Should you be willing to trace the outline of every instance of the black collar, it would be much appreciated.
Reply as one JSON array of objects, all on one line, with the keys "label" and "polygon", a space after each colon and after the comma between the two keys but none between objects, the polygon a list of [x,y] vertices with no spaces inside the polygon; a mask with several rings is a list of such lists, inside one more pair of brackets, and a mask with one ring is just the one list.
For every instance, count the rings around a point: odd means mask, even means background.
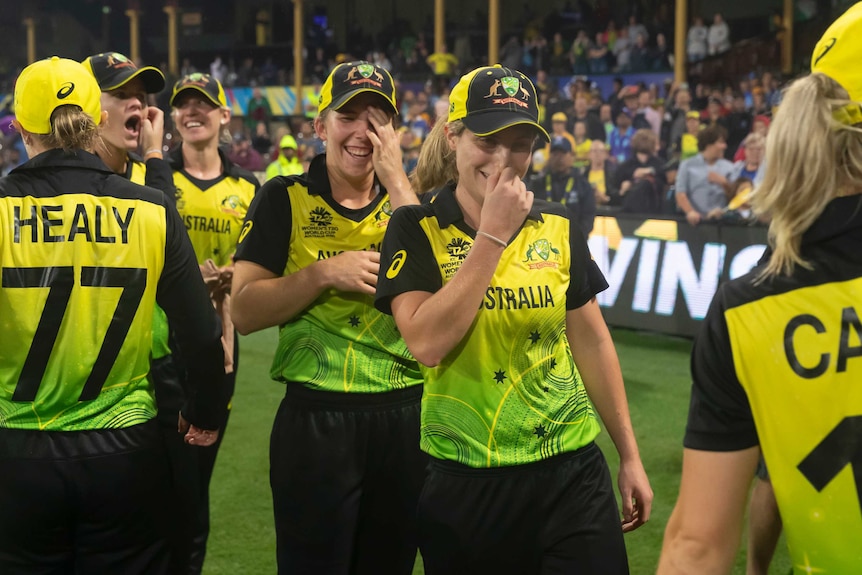
[{"label": "black collar", "polygon": [[862,235],[862,194],[854,194],[854,195],[838,197],[829,202],[823,212],[803,235],[802,241],[803,245],[824,242],[851,232]]},{"label": "black collar", "polygon": [[[326,163],[326,154],[322,153],[314,157],[310,162],[307,173],[307,190],[311,195],[332,196],[332,190],[327,168]],[[375,173],[373,185],[379,189],[379,195],[384,195],[386,191],[379,181]]]},{"label": "black collar", "polygon": [[[218,152],[222,165],[224,176],[237,178],[240,177],[237,166],[229,160],[223,149],[219,146]],[[171,151],[166,158],[174,171],[179,171],[184,169],[184,163],[182,153],[182,143]]]},{"label": "black collar", "polygon": [[61,167],[84,168],[104,172],[111,174],[113,173],[97,155],[81,150],[65,151],[59,148],[45,151],[12,170],[12,173],[35,169],[40,169],[50,167]]}]

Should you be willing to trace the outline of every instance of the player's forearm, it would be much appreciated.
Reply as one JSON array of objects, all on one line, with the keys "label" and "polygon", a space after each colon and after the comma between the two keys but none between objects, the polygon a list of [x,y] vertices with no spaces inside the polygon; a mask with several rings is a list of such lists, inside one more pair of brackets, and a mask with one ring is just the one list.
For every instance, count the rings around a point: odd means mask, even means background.
[{"label": "player's forearm", "polygon": [[463,339],[472,325],[498,264],[503,248],[492,240],[480,235],[476,239],[470,252],[459,270],[445,286],[425,300],[414,309],[399,309],[393,304],[394,316],[400,332],[412,354],[420,363],[432,367],[438,365]]},{"label": "player's forearm", "polygon": [[306,309],[326,288],[325,279],[317,263],[285,276],[262,278],[247,280],[243,273],[244,262],[238,262],[234,272],[232,291],[231,317],[238,332],[244,335],[270,327],[285,323]]},{"label": "player's forearm", "polygon": [[[593,306],[597,309],[581,310],[581,315],[588,314],[589,320],[567,321],[567,333],[575,362],[589,396],[616,447],[622,461],[639,460],[640,456],[632,426],[621,370],[613,342],[597,308],[597,304],[594,300],[583,307]],[[575,317],[579,310],[573,310],[568,317]]]}]

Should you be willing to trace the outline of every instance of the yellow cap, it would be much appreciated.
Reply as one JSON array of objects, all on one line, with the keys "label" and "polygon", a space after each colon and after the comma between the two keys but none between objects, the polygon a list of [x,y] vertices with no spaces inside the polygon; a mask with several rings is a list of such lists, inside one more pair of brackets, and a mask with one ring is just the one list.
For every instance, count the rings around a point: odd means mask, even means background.
[{"label": "yellow cap", "polygon": [[839,83],[848,93],[851,99],[857,101],[862,101],[862,70],[859,66],[859,61],[862,54],[862,44],[859,39],[862,35],[862,3],[856,3],[829,26],[815,46],[811,58],[811,71],[825,74]]},{"label": "yellow cap", "polygon": [[564,112],[558,112],[553,114],[551,118],[552,122],[567,122],[568,118]]},{"label": "yellow cap", "polygon": [[288,148],[297,149],[297,144],[293,136],[286,134],[281,138],[279,146],[280,149]]},{"label": "yellow cap", "polygon": [[26,131],[36,134],[48,134],[52,132],[51,117],[55,109],[64,105],[74,105],[79,107],[99,125],[101,118],[100,90],[96,80],[83,65],[73,60],[53,56],[49,59],[41,60],[27,66],[21,73],[16,82],[14,92],[14,109],[16,119]]}]

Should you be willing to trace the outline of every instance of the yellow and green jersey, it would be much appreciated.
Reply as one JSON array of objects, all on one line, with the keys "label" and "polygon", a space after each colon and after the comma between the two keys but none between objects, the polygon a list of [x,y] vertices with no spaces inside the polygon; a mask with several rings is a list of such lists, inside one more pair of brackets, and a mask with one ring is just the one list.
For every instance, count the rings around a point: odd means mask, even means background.
[{"label": "yellow and green jersey", "polygon": [[[600,428],[572,355],[566,335],[566,312],[586,304],[594,296],[594,287],[608,287],[590,257],[582,232],[570,219],[564,206],[536,200],[529,218],[505,250],[468,334],[435,368],[420,366],[425,380],[421,420],[421,447],[430,455],[476,468],[518,465],[538,461],[585,446],[594,440]],[[409,291],[437,292],[457,273],[472,246],[476,232],[467,226],[450,186],[439,192],[432,203],[402,208],[395,213],[384,242],[377,291],[377,307],[389,313],[391,298]]]},{"label": "yellow and green jersey", "polygon": [[218,267],[229,265],[236,247],[243,221],[253,198],[260,185],[252,173],[235,165],[219,150],[224,170],[220,177],[210,180],[201,180],[190,175],[183,167],[181,147],[170,156],[170,162],[173,169],[173,181],[176,188],[176,207],[182,218],[200,264],[211,258]]},{"label": "yellow and green jersey", "polygon": [[[312,389],[348,393],[373,393],[390,391],[420,384],[421,374],[390,317],[374,308],[372,296],[329,289],[320,295],[308,308],[280,327],[278,348],[272,365],[271,375],[276,381],[299,382]],[[236,258],[253,262],[280,276],[294,273],[308,266],[346,251],[379,250],[391,213],[388,194],[379,188],[377,197],[365,208],[355,210],[339,205],[332,197],[325,165],[325,154],[313,159],[308,175],[275,178],[265,184],[253,201],[240,237]]]},{"label": "yellow and green jersey", "polygon": [[[70,154],[51,149],[22,165],[0,183],[0,329],[4,334],[0,366],[0,427],[40,430],[78,430],[128,427],[151,419],[156,411],[152,389],[145,378],[149,368],[152,321],[157,291],[167,270],[166,257],[173,263],[184,254],[179,221],[161,192],[134,185],[109,171],[97,157],[81,152]],[[159,294],[172,303],[172,287]],[[187,281],[186,276],[172,276],[173,281]]]},{"label": "yellow and green jersey", "polygon": [[802,256],[815,266],[810,271],[797,266],[794,275],[752,285],[758,269],[719,288],[695,345],[692,359],[693,391],[685,444],[687,448],[711,451],[734,451],[760,445],[774,488],[786,534],[795,573],[856,574],[862,565],[862,500],[860,494],[862,471],[862,303],[862,201],[858,195],[835,199],[802,239]]}]

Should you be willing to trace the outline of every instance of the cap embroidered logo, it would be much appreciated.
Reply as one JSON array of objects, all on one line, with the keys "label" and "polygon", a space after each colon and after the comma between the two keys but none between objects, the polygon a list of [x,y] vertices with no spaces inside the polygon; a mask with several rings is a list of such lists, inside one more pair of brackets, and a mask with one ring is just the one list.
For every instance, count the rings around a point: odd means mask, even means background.
[{"label": "cap embroidered logo", "polygon": [[70,95],[73,91],[75,87],[74,83],[68,82],[61,86],[56,95],[58,99],[64,99]]},{"label": "cap embroidered logo", "polygon": [[520,86],[520,82],[517,78],[509,76],[501,79],[502,85],[506,93],[510,96],[515,96]]}]

